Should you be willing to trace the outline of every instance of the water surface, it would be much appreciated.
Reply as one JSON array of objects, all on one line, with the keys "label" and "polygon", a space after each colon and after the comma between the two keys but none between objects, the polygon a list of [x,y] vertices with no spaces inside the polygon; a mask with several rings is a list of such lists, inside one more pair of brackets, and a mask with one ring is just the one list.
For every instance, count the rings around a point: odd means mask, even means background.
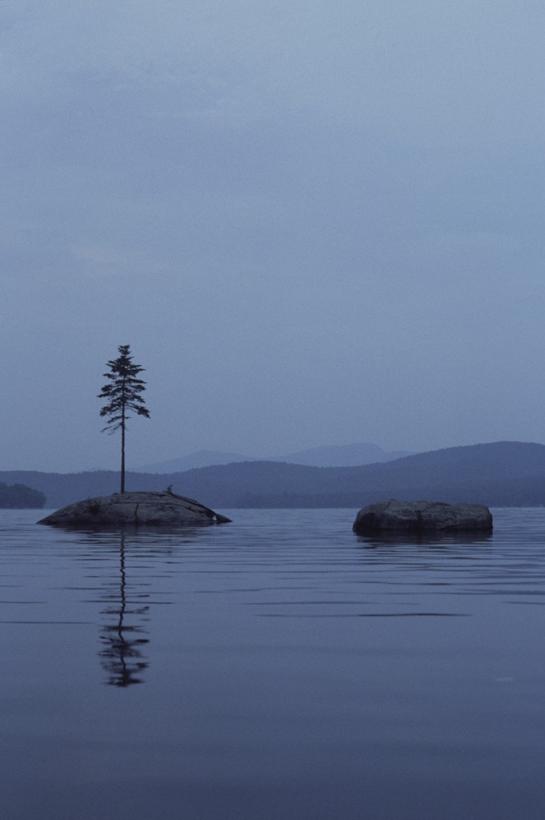
[{"label": "water surface", "polygon": [[234,511],[232,525],[174,533],[102,534],[66,532],[35,526],[35,511],[0,511],[0,700],[1,718],[0,817],[10,820],[171,820],[316,820],[327,819],[455,820],[541,820],[545,815],[544,759],[545,745],[545,510],[497,510],[493,538],[401,543],[359,539],[351,533],[352,510]]}]

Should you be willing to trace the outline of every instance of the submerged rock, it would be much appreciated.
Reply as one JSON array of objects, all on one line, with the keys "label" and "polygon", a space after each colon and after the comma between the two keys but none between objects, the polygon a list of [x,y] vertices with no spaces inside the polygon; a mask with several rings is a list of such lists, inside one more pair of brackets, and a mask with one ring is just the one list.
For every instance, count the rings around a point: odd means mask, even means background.
[{"label": "submerged rock", "polygon": [[74,527],[107,528],[113,526],[156,526],[173,527],[183,525],[209,525],[229,523],[230,519],[216,512],[194,500],[167,491],[163,492],[131,492],[87,499],[69,505],[55,512],[38,522],[44,525]]},{"label": "submerged rock", "polygon": [[364,507],[359,511],[353,525],[353,531],[361,535],[398,532],[403,533],[463,533],[480,532],[491,533],[493,526],[492,515],[487,507],[478,505],[454,504],[427,501],[405,502],[391,500]]}]

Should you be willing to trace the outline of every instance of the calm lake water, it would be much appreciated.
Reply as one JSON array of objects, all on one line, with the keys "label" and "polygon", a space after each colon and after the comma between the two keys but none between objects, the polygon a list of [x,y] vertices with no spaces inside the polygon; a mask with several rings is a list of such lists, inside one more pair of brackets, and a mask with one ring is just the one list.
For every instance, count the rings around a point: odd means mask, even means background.
[{"label": "calm lake water", "polygon": [[233,524],[178,533],[100,534],[64,532],[35,525],[37,511],[0,511],[0,697],[1,719],[0,816],[6,820],[258,820],[381,820],[544,820],[545,811],[545,510],[497,510],[491,539],[395,544],[359,539],[350,532],[354,513],[349,510],[232,511]]}]

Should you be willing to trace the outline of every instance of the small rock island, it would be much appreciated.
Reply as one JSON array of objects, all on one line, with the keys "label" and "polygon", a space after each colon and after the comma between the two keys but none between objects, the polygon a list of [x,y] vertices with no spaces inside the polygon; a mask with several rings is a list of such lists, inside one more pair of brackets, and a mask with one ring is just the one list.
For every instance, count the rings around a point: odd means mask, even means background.
[{"label": "small rock island", "polygon": [[192,499],[177,495],[169,490],[162,492],[135,492],[115,493],[109,496],[90,498],[69,505],[55,512],[38,522],[45,525],[65,527],[104,528],[123,526],[135,527],[142,526],[165,527],[214,525],[218,524],[229,523],[230,519],[216,512]]},{"label": "small rock island", "polygon": [[361,508],[353,524],[353,531],[359,535],[369,535],[401,533],[410,534],[491,533],[493,528],[493,520],[491,512],[486,506],[425,501],[409,502],[390,500]]}]

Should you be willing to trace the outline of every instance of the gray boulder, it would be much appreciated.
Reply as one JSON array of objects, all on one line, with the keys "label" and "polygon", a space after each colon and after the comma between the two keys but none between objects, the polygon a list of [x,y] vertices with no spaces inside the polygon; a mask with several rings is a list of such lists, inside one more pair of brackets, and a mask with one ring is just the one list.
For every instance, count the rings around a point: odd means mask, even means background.
[{"label": "gray boulder", "polygon": [[419,534],[491,532],[493,527],[493,520],[489,509],[485,506],[424,501],[406,502],[391,500],[364,507],[359,511],[353,525],[353,532],[363,535],[385,533],[412,533]]},{"label": "gray boulder", "polygon": [[103,528],[123,526],[154,526],[167,527],[209,525],[227,523],[231,520],[194,500],[167,491],[163,492],[131,492],[87,499],[67,506],[55,512],[37,523],[54,526],[93,528]]}]

